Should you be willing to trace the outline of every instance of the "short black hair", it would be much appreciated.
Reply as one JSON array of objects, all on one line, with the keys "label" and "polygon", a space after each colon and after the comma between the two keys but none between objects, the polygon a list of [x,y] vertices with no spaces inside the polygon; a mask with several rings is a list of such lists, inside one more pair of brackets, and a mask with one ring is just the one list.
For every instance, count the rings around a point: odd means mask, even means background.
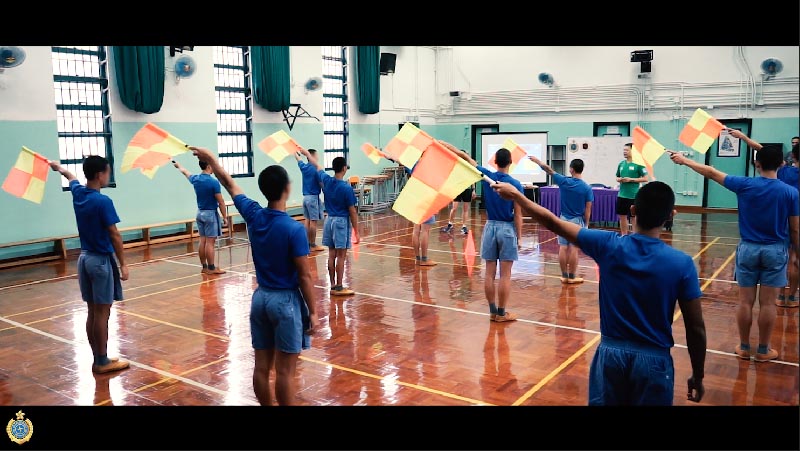
[{"label": "short black hair", "polygon": [[575,159],[571,161],[570,166],[573,169],[575,173],[581,174],[583,172],[584,166],[584,161],[581,159]]},{"label": "short black hair", "polygon": [[771,171],[777,170],[781,165],[784,159],[784,157],[782,149],[776,146],[765,146],[756,153],[756,161],[760,163],[762,170]]},{"label": "short black hair", "polygon": [[308,149],[307,149],[309,153],[314,154],[316,154],[317,150],[312,148]]},{"label": "short black hair", "polygon": [[632,149],[633,147],[633,143],[626,143],[625,142],[624,147],[628,147]]},{"label": "short black hair", "polygon": [[94,180],[98,174],[104,172],[109,165],[108,159],[97,155],[92,155],[85,158],[83,162],[83,171],[85,176],[87,180]]},{"label": "short black hair", "polygon": [[792,145],[791,153],[794,158],[794,160],[800,162],[800,157],[798,154],[800,151],[800,146],[796,145],[794,145],[793,147]]},{"label": "short black hair", "polygon": [[332,167],[334,171],[334,172],[338,173],[345,169],[347,167],[347,163],[345,158],[343,157],[337,157],[333,159],[332,163]]},{"label": "short black hair", "polygon": [[791,139],[793,140],[797,139],[800,140],[800,136],[795,136]]},{"label": "short black hair", "polygon": [[636,211],[636,219],[637,223],[642,229],[649,230],[663,225],[669,218],[674,208],[675,200],[675,196],[671,187],[663,182],[654,181],[644,185],[637,193],[634,203]]},{"label": "short black hair", "polygon": [[276,201],[280,199],[287,186],[290,182],[287,171],[281,165],[270,165],[259,173],[258,185],[260,190],[268,201]]},{"label": "short black hair", "polygon": [[505,168],[509,166],[512,162],[511,158],[511,154],[509,150],[505,148],[501,148],[496,152],[495,157],[495,162],[499,168]]},{"label": "short black hair", "polygon": [[208,163],[204,161],[198,161],[199,166],[201,170],[205,170],[208,166]]}]

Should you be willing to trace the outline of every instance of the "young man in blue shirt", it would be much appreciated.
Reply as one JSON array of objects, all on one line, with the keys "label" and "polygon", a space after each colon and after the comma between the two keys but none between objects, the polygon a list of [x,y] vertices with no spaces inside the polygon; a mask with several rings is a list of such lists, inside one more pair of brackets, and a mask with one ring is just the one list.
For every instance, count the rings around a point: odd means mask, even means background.
[{"label": "young man in blue shirt", "polygon": [[[305,227],[307,231],[307,238],[312,252],[324,251],[324,247],[316,244],[317,222],[323,220],[323,206],[320,199],[321,187],[321,183],[318,171],[315,165],[308,162],[303,162],[299,153],[294,153],[295,157],[302,175],[303,213],[305,220]],[[310,155],[316,156],[316,149],[307,149]]]},{"label": "young man in blue shirt", "polygon": [[[511,289],[511,271],[514,261],[518,260],[518,252],[522,229],[522,217],[520,206],[509,200],[503,199],[491,189],[489,183],[482,180],[488,220],[484,228],[481,247],[481,258],[486,261],[485,291],[490,311],[490,320],[497,322],[515,321],[518,315],[505,311]],[[481,166],[465,152],[456,148],[450,144],[442,142],[443,145],[477,168],[483,174],[493,180],[510,184],[524,196],[524,190],[520,182],[509,175],[508,171],[512,161],[510,151],[504,148],[499,149],[494,156],[499,171],[494,172]],[[495,288],[495,281],[498,259],[500,263],[500,285]]]},{"label": "young man in blue shirt", "polygon": [[[781,292],[776,303],[779,307],[796,308],[800,305],[800,302],[796,296],[800,280],[800,276],[798,268],[798,254],[790,246],[790,258],[788,266],[789,294],[787,297],[785,287]],[[798,165],[800,162],[799,150],[800,145],[793,138],[793,145],[790,153],[791,157],[791,162],[782,166],[778,169],[777,178],[796,189],[800,190],[800,177]]]},{"label": "young man in blue shirt", "polygon": [[[317,167],[325,198],[328,215],[323,226],[323,237],[322,244],[329,248],[328,265],[328,270],[331,286],[330,294],[334,296],[344,296],[353,295],[355,291],[343,286],[344,265],[348,249],[359,242],[359,237],[357,225],[357,214],[356,210],[357,200],[351,185],[343,180],[348,168],[345,158],[336,156],[332,162],[332,167],[335,173],[334,178],[327,174],[314,155],[301,148],[300,152],[313,164]],[[351,233],[354,240],[351,244]]]},{"label": "young man in blue shirt", "polygon": [[676,299],[680,306],[686,328],[686,340],[692,368],[692,376],[688,381],[688,399],[699,403],[704,393],[703,383],[706,339],[700,299],[702,295],[694,262],[690,256],[667,245],[659,239],[661,227],[674,213],[674,194],[669,186],[661,182],[651,182],[638,190],[632,211],[637,217],[633,234],[621,235],[611,231],[591,230],[557,217],[546,209],[530,201],[513,186],[501,182],[491,187],[505,199],[513,199],[541,225],[578,246],[598,263],[600,273],[599,296],[601,340],[591,364],[589,387],[589,405],[673,405],[674,369],[670,349],[673,345],[672,325]]},{"label": "young man in blue shirt", "polygon": [[798,217],[800,210],[798,191],[776,179],[776,172],[783,159],[782,150],[772,147],[763,148],[738,130],[728,130],[732,135],[744,140],[757,151],[755,166],[760,173],[760,177],[745,177],[728,175],[712,167],[693,161],[676,152],[670,152],[670,157],[674,163],[686,166],[703,176],[716,182],[737,194],[739,228],[741,239],[736,251],[736,279],[739,286],[739,304],[736,316],[741,343],[734,351],[743,360],[751,359],[750,332],[752,321],[752,311],[756,298],[757,288],[760,283],[758,326],[759,330],[758,347],[753,358],[758,362],[764,362],[778,358],[779,353],[769,347],[771,334],[777,315],[775,300],[779,290],[787,284],[788,242],[796,252],[798,248]]},{"label": "young man in blue shirt", "polygon": [[[129,367],[128,361],[107,357],[108,327],[111,307],[114,301],[123,299],[121,282],[128,279],[129,271],[125,261],[122,238],[116,226],[120,221],[111,199],[99,192],[109,184],[111,169],[108,160],[99,156],[88,156],[83,163],[83,170],[87,181],[86,186],[81,185],[74,175],[55,161],[49,162],[52,169],[58,172],[68,180],[73,199],[73,204],[81,245],[81,252],[78,262],[78,280],[83,301],[87,303],[88,311],[86,326],[86,332],[94,357],[92,371],[96,373],[106,373],[121,370]],[[119,268],[113,259],[115,253],[119,262]]]},{"label": "young man in blue shirt", "polygon": [[[560,202],[561,210],[560,219],[575,223],[584,228],[588,227],[591,215],[593,199],[593,192],[591,188],[582,178],[582,172],[584,168],[584,162],[580,159],[575,159],[571,161],[569,169],[571,177],[565,177],[557,173],[550,167],[534,156],[530,156],[530,160],[541,167],[543,171],[551,175],[554,182],[560,187]],[[561,283],[574,284],[582,283],[584,279],[576,276],[578,260],[578,248],[559,235],[558,240],[559,247],[559,262],[562,274]]]},{"label": "young man in blue shirt", "polygon": [[287,171],[279,165],[268,166],[258,176],[258,187],[269,203],[265,209],[257,202],[249,198],[219,163],[214,154],[205,148],[189,147],[199,160],[206,162],[232,197],[235,206],[247,224],[258,286],[252,297],[250,317],[252,344],[255,351],[255,364],[253,378],[254,391],[260,404],[266,406],[273,405],[269,384],[270,372],[274,362],[276,375],[275,394],[278,405],[294,405],[296,366],[300,352],[310,347],[310,338],[318,324],[315,293],[308,259],[309,247],[304,227],[286,214],[286,204],[290,194],[291,185]]},{"label": "young man in blue shirt", "polygon": [[[201,174],[193,175],[177,162],[173,161],[173,165],[184,175],[193,186],[196,195],[198,210],[196,220],[200,242],[198,254],[203,268],[201,273],[212,275],[225,274],[225,271],[215,266],[215,240],[222,235],[222,227],[226,226],[227,210],[224,199],[222,196],[219,182],[211,176],[212,171],[206,162],[200,160],[199,165]],[[222,220],[217,213],[217,207],[222,215]]]}]

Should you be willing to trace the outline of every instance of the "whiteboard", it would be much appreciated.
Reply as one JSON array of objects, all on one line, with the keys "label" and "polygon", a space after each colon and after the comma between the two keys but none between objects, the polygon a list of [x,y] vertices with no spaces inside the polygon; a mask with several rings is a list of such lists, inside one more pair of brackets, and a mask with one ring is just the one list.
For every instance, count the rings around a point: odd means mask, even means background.
[{"label": "whiteboard", "polygon": [[[489,163],[490,159],[502,146],[506,139],[511,138],[530,155],[535,156],[543,161],[546,161],[547,144],[547,132],[533,132],[529,133],[481,133],[482,153],[482,161],[481,165],[486,168],[495,171],[497,170]],[[543,185],[547,180],[547,174],[534,164],[528,165],[528,170],[522,165],[518,164],[510,174],[513,177],[525,185],[538,183]]]},{"label": "whiteboard", "polygon": [[566,168],[568,168],[572,160],[581,158],[584,162],[583,180],[588,184],[599,183],[617,189],[616,172],[619,163],[624,159],[623,152],[624,145],[632,141],[631,137],[608,136],[604,137],[572,137],[567,139],[566,159]]}]

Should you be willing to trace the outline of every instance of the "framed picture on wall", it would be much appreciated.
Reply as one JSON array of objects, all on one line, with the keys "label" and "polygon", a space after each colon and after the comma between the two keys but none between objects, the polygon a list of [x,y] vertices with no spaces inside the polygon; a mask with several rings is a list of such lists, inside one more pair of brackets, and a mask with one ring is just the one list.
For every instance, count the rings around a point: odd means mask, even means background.
[{"label": "framed picture on wall", "polygon": [[720,134],[718,140],[718,144],[717,157],[727,157],[738,158],[740,155],[740,142],[739,138],[732,136],[727,130],[723,129]]}]

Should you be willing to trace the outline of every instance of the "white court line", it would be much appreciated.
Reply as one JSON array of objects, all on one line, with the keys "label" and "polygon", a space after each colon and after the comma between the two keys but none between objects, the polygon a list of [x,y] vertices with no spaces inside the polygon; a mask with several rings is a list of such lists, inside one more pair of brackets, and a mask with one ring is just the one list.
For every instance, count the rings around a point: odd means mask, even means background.
[{"label": "white court line", "polygon": [[[164,377],[180,381],[185,383],[214,393],[223,396],[229,395],[224,391],[187,378],[134,361],[128,360],[131,366],[137,367],[143,369],[156,373]],[[80,346],[75,342],[68,339],[51,334],[15,321],[0,316],[0,320],[19,328],[24,329],[28,331],[75,347]],[[250,401],[246,405],[259,405]]]},{"label": "white court line", "polygon": [[[427,303],[390,297],[374,294],[359,292],[356,291],[355,294],[380,299],[401,302],[409,304],[419,305],[470,314],[485,316],[489,316],[488,313],[469,310],[460,308]],[[516,321],[543,326],[576,331],[595,335],[599,335],[600,331],[561,325],[557,324],[519,318]],[[717,350],[707,349],[707,352],[720,355],[732,356],[736,356],[735,354]],[[776,360],[770,362],[791,366],[800,367],[798,363]],[[247,275],[254,278],[257,276],[252,272],[228,271],[236,274]],[[200,267],[199,265],[181,262],[176,262],[167,260],[167,262],[185,265]],[[329,286],[314,285],[317,289],[329,289]],[[686,349],[686,345],[674,344],[675,347]]]}]

